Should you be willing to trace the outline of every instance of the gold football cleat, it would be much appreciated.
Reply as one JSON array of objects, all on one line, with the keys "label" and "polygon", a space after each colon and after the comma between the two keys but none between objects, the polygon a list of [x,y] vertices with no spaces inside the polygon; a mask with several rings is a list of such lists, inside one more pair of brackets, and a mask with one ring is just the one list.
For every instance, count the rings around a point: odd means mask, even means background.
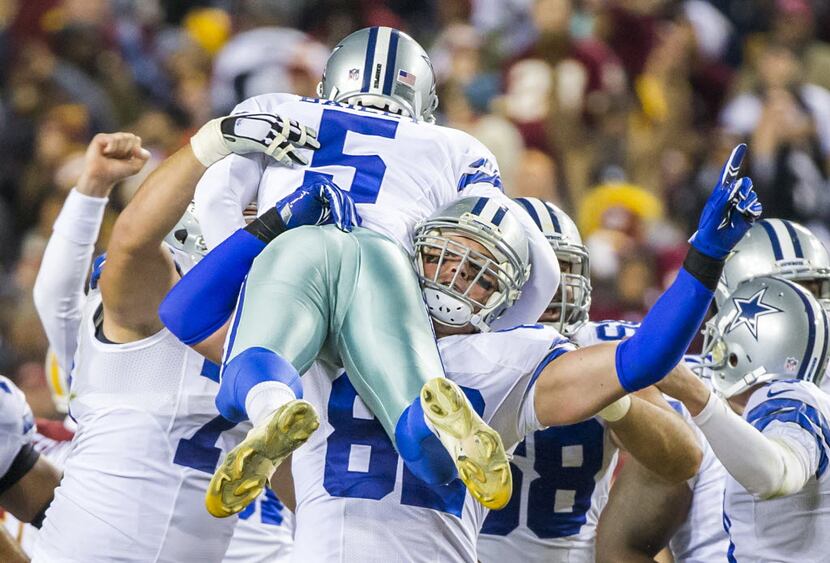
[{"label": "gold football cleat", "polygon": [[474,498],[487,508],[500,509],[508,503],[512,494],[512,475],[509,463],[500,435],[483,421],[473,408],[461,389],[453,382],[445,378],[434,378],[423,385],[420,396],[424,413],[442,443],[453,459],[460,477]]},{"label": "gold football cleat", "polygon": [[205,497],[205,504],[210,515],[221,518],[230,516],[241,511],[259,496],[281,462],[305,442],[319,426],[319,418],[313,406],[308,402],[301,400],[293,400],[279,408],[267,423],[250,430],[244,440],[228,454],[212,478]]}]

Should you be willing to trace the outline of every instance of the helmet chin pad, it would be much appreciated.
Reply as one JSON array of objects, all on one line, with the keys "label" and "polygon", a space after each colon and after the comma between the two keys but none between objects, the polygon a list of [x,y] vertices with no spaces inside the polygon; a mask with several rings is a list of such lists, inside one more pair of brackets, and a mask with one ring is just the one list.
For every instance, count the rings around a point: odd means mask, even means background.
[{"label": "helmet chin pad", "polygon": [[470,323],[473,316],[473,312],[470,304],[458,298],[437,289],[431,288],[424,288],[423,293],[424,297],[430,316],[442,324],[454,327],[462,327]]}]

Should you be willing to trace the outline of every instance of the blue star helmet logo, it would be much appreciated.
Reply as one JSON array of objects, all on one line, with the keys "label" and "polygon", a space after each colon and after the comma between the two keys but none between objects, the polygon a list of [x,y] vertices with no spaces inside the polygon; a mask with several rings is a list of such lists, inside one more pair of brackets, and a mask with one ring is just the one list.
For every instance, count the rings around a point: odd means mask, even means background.
[{"label": "blue star helmet logo", "polygon": [[765,315],[780,313],[784,311],[763,302],[763,298],[768,288],[763,288],[747,299],[737,298],[732,298],[736,313],[726,331],[727,334],[741,326],[746,326],[756,341],[758,340],[757,326],[759,318]]}]

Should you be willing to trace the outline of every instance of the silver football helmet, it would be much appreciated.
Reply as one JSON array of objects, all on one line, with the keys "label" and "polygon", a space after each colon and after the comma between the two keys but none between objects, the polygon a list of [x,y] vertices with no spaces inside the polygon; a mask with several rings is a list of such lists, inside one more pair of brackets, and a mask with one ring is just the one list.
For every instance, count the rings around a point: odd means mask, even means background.
[{"label": "silver football helmet", "polygon": [[571,336],[588,321],[591,299],[590,267],[588,249],[583,243],[581,236],[575,223],[565,212],[553,204],[536,198],[528,197],[515,199],[528,213],[545,236],[553,249],[560,264],[561,276],[560,285],[549,306],[547,313],[559,312],[558,321],[552,323],[564,336]]},{"label": "silver football helmet", "polygon": [[830,255],[819,239],[805,227],[791,221],[779,219],[762,219],[755,224],[738,243],[727,259],[715,295],[715,300],[719,309],[739,283],[745,280],[760,276],[775,276],[794,281],[808,287],[820,301],[825,310],[830,311]]},{"label": "silver football helmet", "polygon": [[195,211],[195,204],[191,202],[182,217],[164,239],[164,243],[168,246],[173,254],[177,267],[181,269],[183,275],[201,260],[208,251]]},{"label": "silver football helmet", "polygon": [[319,97],[345,103],[370,107],[430,122],[434,122],[434,112],[438,104],[434,71],[428,55],[418,43],[405,33],[389,27],[372,27],[359,30],[347,36],[335,47],[327,61],[323,76],[317,91]]},{"label": "silver football helmet", "polygon": [[[489,331],[489,324],[498,317],[519,298],[523,286],[528,279],[530,271],[529,249],[526,235],[520,220],[504,205],[493,199],[485,197],[467,197],[448,205],[417,225],[414,231],[415,265],[419,275],[426,304],[433,321],[449,327],[462,327],[469,324],[482,331]],[[478,286],[492,291],[484,303],[472,297],[472,289]],[[451,256],[459,261],[448,273],[442,272],[442,264]],[[424,265],[428,261],[437,265],[433,277],[426,276]],[[479,244],[487,251],[483,253],[461,240],[449,237],[460,237]]]},{"label": "silver football helmet", "polygon": [[717,315],[706,325],[703,356],[709,359],[700,366],[711,369],[713,386],[726,399],[742,392],[757,384],[776,379],[800,379],[819,384],[826,368],[830,329],[827,316],[814,296],[796,283],[777,277],[758,277],[741,283],[723,303]]}]

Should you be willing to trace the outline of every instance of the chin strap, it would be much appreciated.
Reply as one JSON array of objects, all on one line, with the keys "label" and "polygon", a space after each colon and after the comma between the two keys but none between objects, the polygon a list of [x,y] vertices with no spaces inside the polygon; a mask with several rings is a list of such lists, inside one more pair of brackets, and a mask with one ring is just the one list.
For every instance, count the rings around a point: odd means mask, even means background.
[{"label": "chin strap", "polygon": [[722,392],[716,389],[716,393],[725,399],[727,399],[759,383],[763,383],[773,378],[771,373],[770,375],[763,366],[762,366],[750,372],[734,383]]},{"label": "chin strap", "polygon": [[480,332],[490,332],[491,330],[488,324],[484,322],[482,316],[478,314],[473,314],[468,324],[474,327]]},{"label": "chin strap", "polygon": [[[468,325],[472,326],[481,332],[488,332],[491,330],[488,324],[484,321],[484,317],[480,313],[471,313],[469,304],[456,297],[435,289],[427,288],[423,293],[429,314],[432,319],[443,326],[454,328],[460,328]],[[457,306],[456,312],[467,314],[463,309],[470,311],[469,318],[464,322],[450,322],[446,317],[451,315],[450,310]]]}]

